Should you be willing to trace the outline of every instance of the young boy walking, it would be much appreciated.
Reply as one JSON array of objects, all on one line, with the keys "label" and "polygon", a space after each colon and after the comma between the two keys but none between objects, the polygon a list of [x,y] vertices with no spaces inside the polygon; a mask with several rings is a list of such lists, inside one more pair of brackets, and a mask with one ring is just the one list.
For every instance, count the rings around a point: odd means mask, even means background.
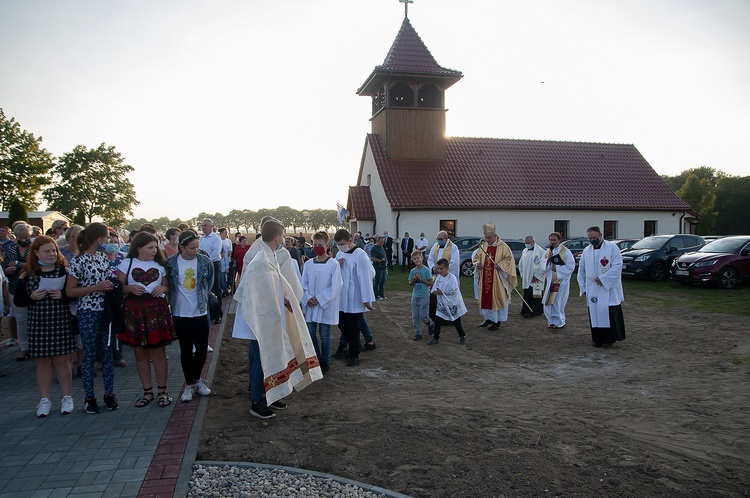
[{"label": "young boy walking", "polygon": [[459,285],[455,275],[449,273],[449,263],[447,259],[442,258],[436,262],[435,266],[437,273],[431,292],[436,298],[437,303],[436,310],[431,317],[435,324],[434,335],[432,339],[426,343],[429,345],[436,345],[439,341],[440,331],[442,325],[450,324],[454,325],[459,335],[459,344],[465,344],[465,334],[460,319],[467,311],[461,294]]},{"label": "young boy walking", "polygon": [[[325,231],[321,231],[314,234],[312,238],[314,258],[305,262],[302,275],[303,296],[302,301],[306,322],[315,350],[320,362],[322,373],[327,373],[329,369],[330,345],[330,331],[331,325],[337,325],[339,320],[339,293],[342,286],[341,269],[339,263],[325,252],[330,238]],[[320,341],[317,336],[319,332]]]},{"label": "young boy walking", "polygon": [[339,296],[339,327],[348,344],[347,366],[355,366],[360,364],[359,356],[360,348],[359,338],[360,330],[359,320],[365,312],[375,310],[371,303],[375,301],[375,296],[372,283],[372,265],[365,251],[357,247],[352,242],[350,233],[345,229],[339,229],[333,237],[338,249],[336,257],[341,269],[342,287]]},{"label": "young boy walking", "polygon": [[431,336],[434,332],[434,325],[429,316],[429,300],[430,288],[433,283],[433,279],[429,268],[423,265],[423,257],[421,251],[415,249],[410,255],[411,260],[415,267],[411,269],[409,276],[409,285],[413,287],[412,294],[412,320],[415,331],[415,335],[412,340],[422,340],[421,325],[421,321],[427,326]]}]

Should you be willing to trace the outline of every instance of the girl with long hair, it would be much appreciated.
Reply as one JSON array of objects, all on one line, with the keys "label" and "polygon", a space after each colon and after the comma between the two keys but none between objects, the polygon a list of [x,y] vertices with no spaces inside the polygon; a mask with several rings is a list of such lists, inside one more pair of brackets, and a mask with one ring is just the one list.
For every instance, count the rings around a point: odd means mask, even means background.
[{"label": "girl with long hair", "polygon": [[140,232],[134,238],[128,251],[127,258],[121,263],[118,273],[118,280],[122,283],[125,296],[123,307],[125,330],[118,336],[121,341],[132,346],[135,354],[137,371],[143,387],[143,396],[136,401],[135,407],[144,407],[154,400],[153,386],[151,374],[151,362],[153,362],[158,388],[157,398],[159,406],[164,407],[169,405],[172,400],[167,391],[167,379],[168,373],[165,346],[177,337],[166,297],[169,291],[164,252],[159,248],[157,236],[147,232]]},{"label": "girl with long hair", "polygon": [[170,303],[181,353],[180,359],[186,386],[180,399],[185,402],[191,401],[196,393],[204,397],[212,393],[201,377],[207,356],[210,329],[209,308],[209,294],[213,284],[213,265],[209,257],[199,253],[199,236],[193,230],[185,230],[179,234],[180,253],[167,259],[167,268],[170,281]]},{"label": "girl with long hair", "polygon": [[31,355],[35,358],[37,383],[40,399],[36,413],[38,417],[48,417],[52,404],[50,398],[53,365],[63,395],[60,412],[64,415],[73,412],[71,354],[75,348],[75,341],[72,328],[72,316],[63,292],[67,274],[65,257],[59,252],[56,242],[49,236],[38,236],[30,246],[30,256],[22,270],[17,283],[14,299],[17,306],[26,307],[28,311],[28,338]]},{"label": "girl with long hair", "polygon": [[93,415],[101,412],[95,396],[94,385],[94,366],[97,356],[100,356],[105,390],[104,401],[107,409],[111,411],[119,409],[119,405],[114,394],[114,369],[113,358],[109,348],[109,332],[106,314],[106,293],[112,291],[116,285],[109,279],[110,273],[108,259],[98,251],[99,245],[107,243],[110,229],[102,223],[93,222],[80,232],[77,239],[78,253],[71,261],[68,280],[66,286],[66,294],[72,298],[79,298],[76,315],[83,349],[83,355],[81,367],[81,376],[85,393],[84,411]]}]

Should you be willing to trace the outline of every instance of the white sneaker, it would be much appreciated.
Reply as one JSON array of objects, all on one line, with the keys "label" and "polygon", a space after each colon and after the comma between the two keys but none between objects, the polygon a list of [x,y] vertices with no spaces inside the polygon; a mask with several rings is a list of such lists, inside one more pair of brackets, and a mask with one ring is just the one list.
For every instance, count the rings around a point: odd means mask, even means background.
[{"label": "white sneaker", "polygon": [[74,409],[74,402],[72,396],[67,395],[62,398],[61,404],[61,414],[64,415],[72,413]]},{"label": "white sneaker", "polygon": [[202,396],[207,396],[211,394],[211,390],[206,386],[203,380],[204,379],[199,379],[199,381],[194,384],[194,388],[196,392]]},{"label": "white sneaker", "polygon": [[184,390],[182,394],[180,399],[184,402],[188,402],[193,400],[195,391],[194,386],[190,385],[187,385]]},{"label": "white sneaker", "polygon": [[37,406],[37,410],[36,415],[41,418],[48,416],[51,408],[52,404],[48,398],[42,398]]},{"label": "white sneaker", "polygon": [[213,348],[209,345],[208,347],[207,345],[207,353],[211,353],[213,352]]},{"label": "white sneaker", "polygon": [[8,347],[12,347],[18,344],[18,343],[15,339],[11,338],[6,341],[6,346]]}]

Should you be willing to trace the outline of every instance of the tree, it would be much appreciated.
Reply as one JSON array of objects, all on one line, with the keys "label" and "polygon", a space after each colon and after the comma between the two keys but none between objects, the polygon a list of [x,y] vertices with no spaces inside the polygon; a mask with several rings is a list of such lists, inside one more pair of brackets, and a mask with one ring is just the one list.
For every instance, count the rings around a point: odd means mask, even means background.
[{"label": "tree", "polygon": [[716,221],[716,233],[725,235],[750,233],[750,217],[747,216],[747,202],[750,197],[750,176],[740,177],[733,176],[731,177],[724,177],[719,180],[716,189],[716,209],[718,213]]},{"label": "tree", "polygon": [[27,212],[21,201],[16,198],[11,201],[9,208],[8,217],[8,226],[12,226],[15,221],[23,221],[28,222],[28,217]]},{"label": "tree", "polygon": [[0,107],[0,208],[7,211],[13,199],[18,199],[25,208],[35,209],[38,205],[37,197],[43,188],[51,182],[50,171],[55,164],[51,154],[41,147],[42,137],[35,138],[33,134],[21,129],[20,124],[16,122],[14,118],[7,119],[3,111]]},{"label": "tree", "polygon": [[89,224],[96,215],[112,225],[121,225],[126,221],[125,214],[133,215],[133,209],[138,203],[133,185],[126,176],[135,169],[125,163],[121,155],[114,147],[102,143],[97,149],[88,149],[82,145],[76,146],[72,152],[64,154],[60,159],[54,171],[55,177],[55,185],[45,190],[44,195],[50,209],[57,210],[70,217],[75,213],[83,215]]},{"label": "tree", "polygon": [[715,186],[710,179],[700,179],[696,174],[691,174],[686,177],[685,184],[675,193],[701,215],[700,222],[698,226],[698,234],[703,235],[707,235],[713,233],[715,227],[716,219],[715,205],[716,195],[714,194]]}]

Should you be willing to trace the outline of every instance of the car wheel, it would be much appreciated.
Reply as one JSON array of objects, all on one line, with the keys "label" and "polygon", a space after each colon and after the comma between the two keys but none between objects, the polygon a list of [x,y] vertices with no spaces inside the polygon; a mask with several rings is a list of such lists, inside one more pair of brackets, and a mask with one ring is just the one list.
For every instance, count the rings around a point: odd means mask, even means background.
[{"label": "car wheel", "polygon": [[726,289],[730,289],[734,288],[737,284],[738,278],[738,271],[731,267],[729,268],[722,269],[719,275],[719,284],[721,288]]},{"label": "car wheel", "polygon": [[465,260],[461,265],[460,270],[462,275],[465,276],[470,277],[474,276],[474,266],[471,260]]},{"label": "car wheel", "polygon": [[661,281],[667,278],[666,266],[661,262],[657,262],[652,265],[650,275],[652,281]]}]

